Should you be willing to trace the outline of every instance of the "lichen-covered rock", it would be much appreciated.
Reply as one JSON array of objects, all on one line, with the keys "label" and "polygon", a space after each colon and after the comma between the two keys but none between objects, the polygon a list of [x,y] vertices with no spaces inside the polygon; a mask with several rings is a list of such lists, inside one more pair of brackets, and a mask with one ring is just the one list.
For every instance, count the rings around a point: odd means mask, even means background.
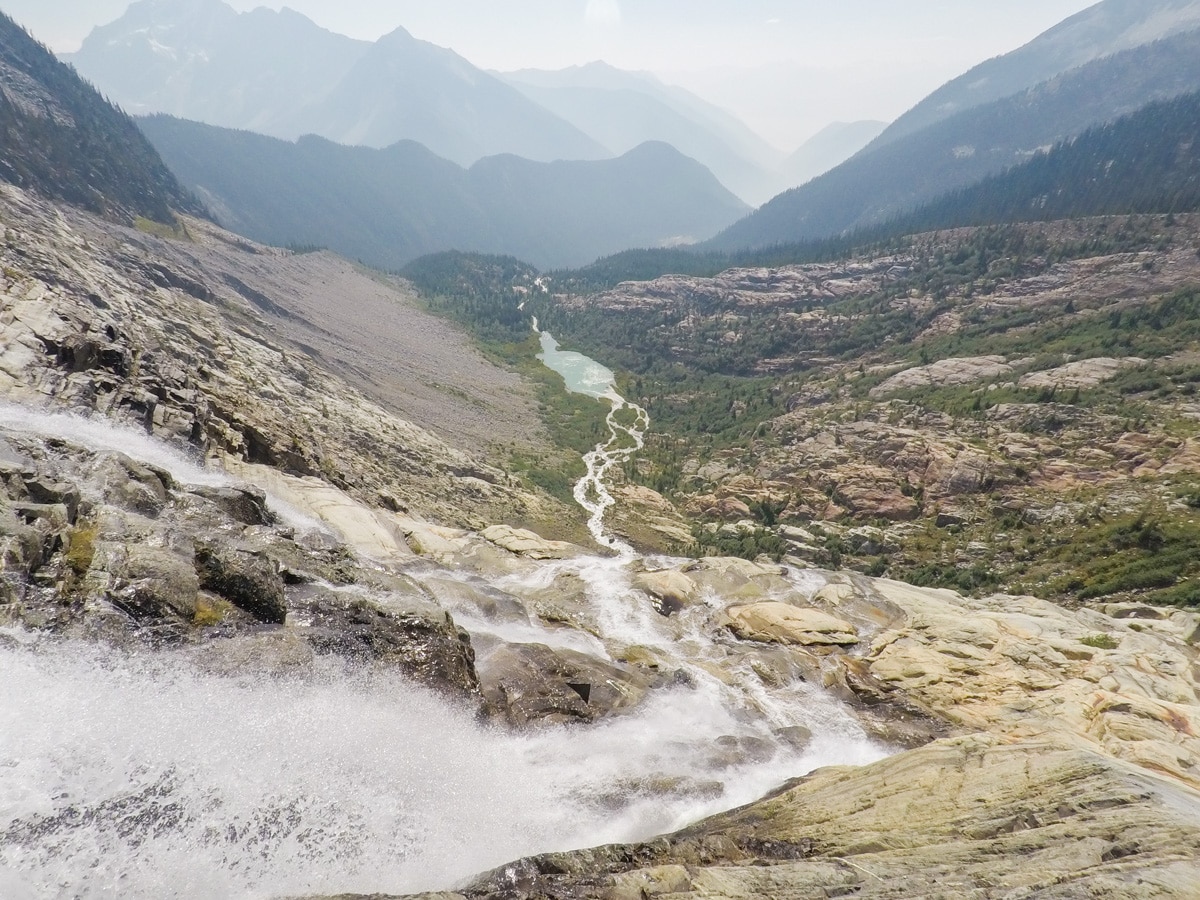
[{"label": "lichen-covered rock", "polygon": [[201,587],[218,595],[263,622],[281,624],[286,620],[287,608],[284,585],[277,566],[273,561],[265,557],[224,546],[199,544],[195,553],[195,568]]}]

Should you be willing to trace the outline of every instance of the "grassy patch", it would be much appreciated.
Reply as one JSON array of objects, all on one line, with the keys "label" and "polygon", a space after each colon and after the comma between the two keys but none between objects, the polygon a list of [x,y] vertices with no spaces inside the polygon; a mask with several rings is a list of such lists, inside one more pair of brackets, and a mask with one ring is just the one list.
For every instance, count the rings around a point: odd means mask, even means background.
[{"label": "grassy patch", "polygon": [[183,222],[177,220],[171,224],[159,222],[140,216],[135,219],[135,227],[140,232],[164,239],[187,241],[191,242],[192,238]]}]

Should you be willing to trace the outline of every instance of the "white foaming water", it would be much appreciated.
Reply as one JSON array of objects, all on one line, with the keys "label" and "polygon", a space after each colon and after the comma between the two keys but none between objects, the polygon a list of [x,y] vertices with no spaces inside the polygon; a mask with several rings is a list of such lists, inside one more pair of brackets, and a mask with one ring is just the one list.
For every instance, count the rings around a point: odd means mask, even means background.
[{"label": "white foaming water", "polygon": [[[206,468],[200,460],[176,449],[143,431],[99,417],[89,417],[67,412],[53,412],[0,401],[0,431],[46,438],[54,438],[98,451],[121,453],[139,462],[165,470],[180,484],[213,487],[228,487],[239,483],[220,469]],[[268,506],[283,522],[299,531],[329,531],[327,526],[267,491]]]},{"label": "white foaming water", "polygon": [[[176,653],[127,655],[88,644],[34,641],[0,632],[0,680],[7,697],[0,710],[0,869],[8,871],[5,898],[260,898],[306,892],[408,892],[449,887],[466,876],[530,853],[646,838],[760,795],[780,781],[822,764],[868,762],[882,754],[867,742],[829,728],[802,754],[779,753],[770,761],[734,767],[714,753],[713,738],[745,732],[746,725],[709,684],[660,691],[640,712],[588,728],[549,728],[525,736],[486,728],[445,700],[391,675],[354,670],[327,660],[316,676],[303,678],[224,677],[207,673]],[[724,781],[725,792],[706,800],[650,787],[691,779]]]},{"label": "white foaming water", "polygon": [[0,402],[0,429],[20,434],[55,438],[95,450],[122,453],[140,462],[156,466],[167,471],[180,483],[207,486],[228,486],[233,480],[221,472],[207,469],[200,463],[142,431],[100,418],[90,418],[71,413],[53,412]]},{"label": "white foaming water", "polygon": [[[307,893],[406,892],[447,888],[473,874],[525,855],[648,838],[761,796],[765,791],[821,765],[867,763],[885,756],[839,703],[801,680],[768,690],[737,643],[707,634],[711,610],[702,603],[667,620],[630,587],[631,549],[616,557],[549,562],[530,575],[496,583],[516,594],[549,586],[563,573],[583,581],[596,633],[518,621],[497,622],[457,609],[459,620],[482,637],[542,643],[611,658],[616,648],[637,644],[652,650],[681,675],[679,686],[653,690],[635,711],[586,727],[540,729],[523,735],[485,727],[465,711],[393,674],[355,669],[328,658],[303,678],[213,674],[180,652],[126,652],[0,630],[0,896],[6,900],[58,900],[62,898],[265,898]],[[116,450],[167,469],[182,483],[232,484],[142,433],[100,421],[0,405],[0,429],[61,438],[102,450]],[[799,748],[778,730],[798,724],[813,731],[813,742]],[[792,587],[808,595],[821,585],[820,577],[797,572]]]}]

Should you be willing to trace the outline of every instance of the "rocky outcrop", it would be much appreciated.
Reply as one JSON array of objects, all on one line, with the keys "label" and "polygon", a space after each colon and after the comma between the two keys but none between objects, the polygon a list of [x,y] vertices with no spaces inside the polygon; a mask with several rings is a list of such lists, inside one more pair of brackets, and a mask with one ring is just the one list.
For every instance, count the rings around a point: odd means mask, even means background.
[{"label": "rocky outcrop", "polygon": [[923,388],[961,385],[994,379],[1014,372],[1004,356],[990,356],[967,358],[947,358],[928,365],[910,368],[894,375],[869,391],[872,397],[883,397],[903,391]]},{"label": "rocky outcrop", "polygon": [[713,897],[792,899],[841,896],[892,898],[925,896],[1074,898],[1087,896],[1188,897],[1200,879],[1200,795],[1137,768],[1062,741],[1036,740],[1014,745],[984,735],[943,740],[867,767],[824,769],[762,801],[652,842],[532,858],[498,869],[457,893],[421,895],[426,900],[463,900],[490,897],[603,900],[661,896],[686,900]]},{"label": "rocky outcrop", "polygon": [[819,610],[797,607],[783,603],[769,601],[728,608],[725,614],[725,622],[730,630],[742,640],[805,646],[849,646],[859,642],[855,626]]},{"label": "rocky outcrop", "polygon": [[[316,654],[332,654],[352,663],[383,666],[469,702],[482,702],[469,636],[415,582],[382,574],[372,560],[361,560],[330,534],[277,522],[262,492],[241,484],[189,486],[160,466],[149,466],[119,452],[98,452],[57,439],[12,433],[0,443],[5,456],[0,502],[0,623],[159,649],[196,648],[206,666],[225,672],[256,658],[253,668],[274,671],[304,670]],[[318,587],[322,584],[356,585],[357,594]],[[30,502],[30,495],[63,501],[49,505]]]},{"label": "rocky outcrop", "polygon": [[[202,221],[188,220],[188,240],[163,240],[46,203],[6,185],[0,191],[4,222],[0,253],[0,395],[28,404],[54,403],[126,422],[206,456],[271,467],[301,477],[318,477],[372,503],[385,494],[409,512],[477,526],[519,515],[529,522],[560,522],[559,533],[585,535],[575,512],[520,484],[491,464],[501,442],[542,446],[544,440],[530,392],[516,377],[487,363],[449,326],[416,308],[405,288],[369,277],[331,254],[296,255],[250,244]],[[153,506],[154,484],[135,476],[129,503]],[[426,385],[428,371],[440,371],[455,384]]]},{"label": "rocky outcrop", "polygon": [[562,541],[547,541],[535,533],[525,529],[518,529],[503,525],[493,525],[480,532],[481,536],[509,552],[535,560],[548,560],[569,558],[581,552],[581,548]]},{"label": "rocky outcrop", "polygon": [[1018,384],[1025,388],[1059,388],[1066,389],[1094,387],[1111,378],[1124,369],[1145,365],[1147,360],[1136,357],[1119,358],[1098,357],[1068,363],[1060,367],[1028,373],[1020,378]]}]

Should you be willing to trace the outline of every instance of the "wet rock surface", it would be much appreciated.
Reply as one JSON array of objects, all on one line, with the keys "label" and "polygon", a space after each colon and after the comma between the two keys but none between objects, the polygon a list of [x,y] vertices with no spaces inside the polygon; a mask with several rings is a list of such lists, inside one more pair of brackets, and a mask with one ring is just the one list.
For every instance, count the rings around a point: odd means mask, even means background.
[{"label": "wet rock surface", "polygon": [[552,648],[539,644],[503,644],[480,658],[479,666],[484,695],[495,714],[510,725],[520,727],[535,723],[555,724],[572,721],[587,722],[636,706],[657,679],[628,666],[609,663],[576,651]]},{"label": "wet rock surface", "polygon": [[[850,582],[833,580],[818,592],[830,609],[858,623],[870,647],[830,658],[821,670],[864,705],[890,707],[889,721],[902,733],[905,705],[915,716],[915,748],[866,767],[821,769],[762,800],[651,842],[530,858],[485,874],[458,893],[420,896],[542,898],[710,897],[803,898],[818,896],[927,897],[1187,897],[1200,880],[1200,748],[1198,734],[1196,614],[1180,612],[1115,619],[1093,611],[1070,611],[1030,598],[998,597],[981,600],[860,577]],[[1090,648],[1095,633],[1111,635],[1116,648]]]}]

